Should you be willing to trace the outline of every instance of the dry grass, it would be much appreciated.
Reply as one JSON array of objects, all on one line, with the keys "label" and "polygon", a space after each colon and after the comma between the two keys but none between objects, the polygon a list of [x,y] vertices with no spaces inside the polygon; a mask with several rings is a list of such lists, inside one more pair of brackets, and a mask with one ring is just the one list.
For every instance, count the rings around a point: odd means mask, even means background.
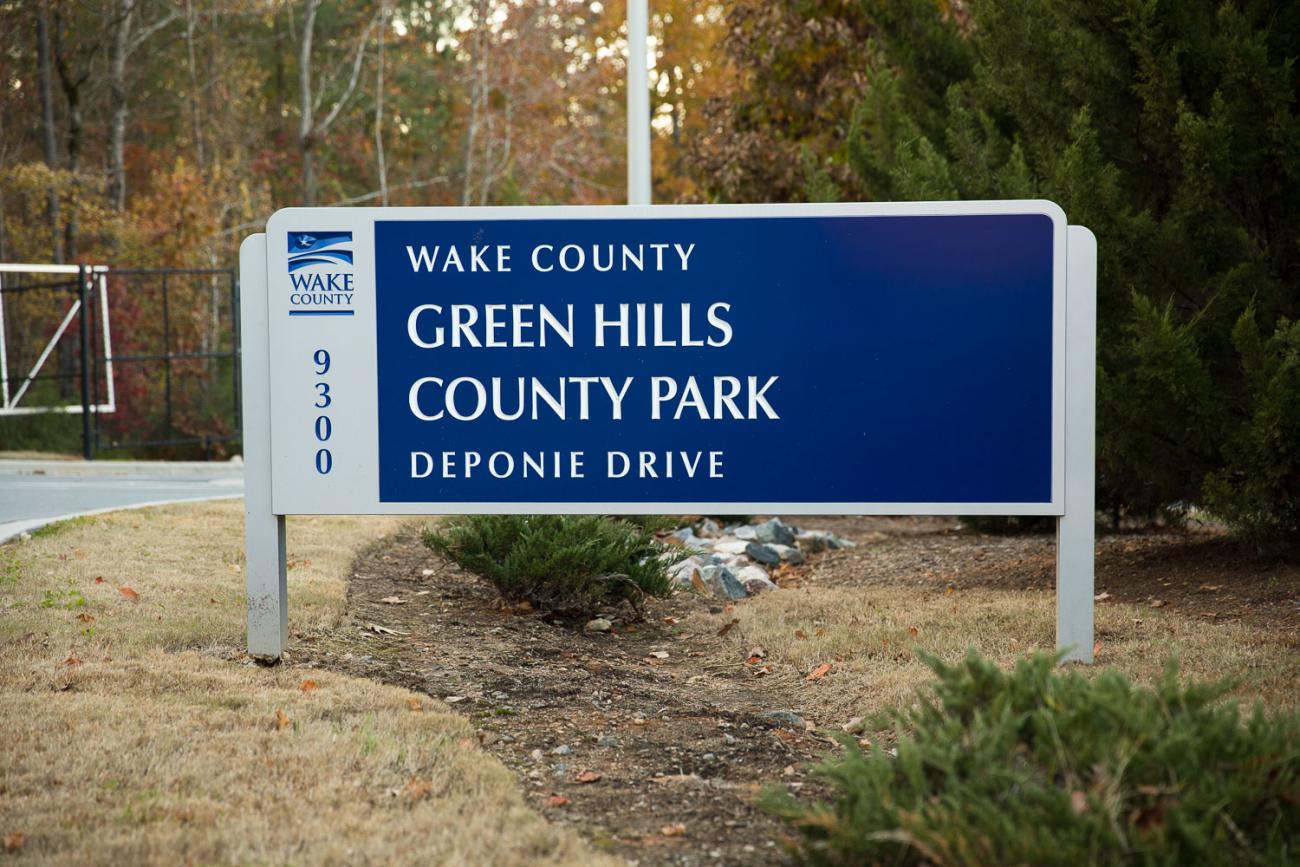
[{"label": "dry grass", "polygon": [[[439,863],[470,864],[603,863],[570,832],[550,827],[525,805],[508,770],[478,749],[469,724],[434,701],[367,681],[306,669],[267,669],[225,661],[204,651],[243,642],[242,505],[226,502],[121,513],[59,525],[26,543],[0,548],[0,828],[0,836],[23,834],[16,860],[63,864],[284,863]],[[292,629],[332,624],[343,608],[346,570],[357,547],[395,525],[387,519],[312,518],[290,521]],[[133,602],[118,590],[124,585],[139,594]]]},{"label": "dry grass", "polygon": [[[1051,593],[975,590],[946,593],[899,587],[810,587],[758,596],[715,618],[719,626],[734,617],[740,621],[729,633],[729,660],[740,660],[753,647],[763,647],[771,677],[797,692],[804,712],[821,726],[835,729],[854,716],[868,716],[893,706],[906,706],[933,675],[916,656],[917,649],[955,661],[971,647],[1006,667],[1026,651],[1054,648],[1055,600]],[[1159,675],[1171,654],[1178,656],[1184,674],[1202,679],[1234,678],[1241,684],[1236,694],[1280,707],[1295,705],[1300,677],[1300,658],[1283,643],[1237,623],[1215,624],[1148,607],[1104,603],[1097,605],[1098,667],[1114,667],[1145,683]],[[832,663],[831,671],[811,683],[804,678],[823,663]]]}]

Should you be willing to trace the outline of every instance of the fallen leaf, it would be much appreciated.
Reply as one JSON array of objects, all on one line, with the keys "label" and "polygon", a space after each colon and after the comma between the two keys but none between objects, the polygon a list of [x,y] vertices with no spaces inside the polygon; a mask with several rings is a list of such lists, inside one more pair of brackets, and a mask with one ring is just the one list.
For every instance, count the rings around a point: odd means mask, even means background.
[{"label": "fallen leaf", "polygon": [[88,613],[83,612],[77,615],[76,619],[81,622],[85,623],[89,623],[95,621],[95,617]]},{"label": "fallen leaf", "polygon": [[414,712],[423,712],[423,705],[420,699],[412,697],[406,700],[407,705],[410,710]]},{"label": "fallen leaf", "polygon": [[1094,644],[1093,652],[1094,658],[1099,656],[1101,654],[1102,646],[1100,642]]},{"label": "fallen leaf", "polygon": [[909,626],[908,631],[909,635],[913,638],[919,637],[919,629],[914,626]]},{"label": "fallen leaf", "polygon": [[70,653],[68,657],[64,660],[63,665],[70,667],[82,664],[82,661],[73,654]]},{"label": "fallen leaf", "polygon": [[956,593],[956,589],[953,585],[948,585],[945,590],[945,594],[950,595]]},{"label": "fallen leaf", "polygon": [[815,637],[823,637],[827,634],[827,630],[824,628],[815,628]]},{"label": "fallen leaf", "polygon": [[739,618],[733,618],[719,629],[717,633],[717,637],[725,637],[739,622]]},{"label": "fallen leaf", "polygon": [[665,624],[670,625],[675,625],[679,622],[678,618],[671,616],[666,616],[662,618],[662,619]]},{"label": "fallen leaf", "polygon": [[693,569],[691,573],[691,583],[692,587],[696,592],[706,596],[710,594],[707,586],[704,582],[698,569]]},{"label": "fallen leaf", "polygon": [[1071,804],[1073,811],[1076,815],[1083,815],[1088,812],[1088,801],[1085,793],[1081,791],[1075,791],[1071,793]]},{"label": "fallen leaf", "polygon": [[216,599],[215,598],[211,598],[208,600],[209,604],[218,604]]},{"label": "fallen leaf", "polygon": [[1166,600],[1156,599],[1151,602],[1151,608],[1161,608],[1167,606]]},{"label": "fallen leaf", "polygon": [[592,783],[602,779],[602,774],[598,772],[590,770],[582,770],[575,778],[575,782],[582,784]]},{"label": "fallen leaf", "polygon": [[651,651],[648,655],[656,659],[663,660],[669,658],[669,654],[667,651],[660,650],[656,651]]},{"label": "fallen leaf", "polygon": [[276,730],[282,730],[290,726],[292,722],[282,709],[277,708],[275,715]]},{"label": "fallen leaf", "polygon": [[557,794],[553,794],[545,799],[544,804],[548,807],[557,808],[566,806],[570,803],[569,799],[563,796]]},{"label": "fallen leaf", "polygon": [[1094,596],[1094,601],[1099,602],[1110,600],[1113,596],[1108,592],[1103,592]]},{"label": "fallen leaf", "polygon": [[124,586],[118,588],[120,594],[127,599],[131,601],[138,601],[139,595],[134,589],[129,586],[124,585]]},{"label": "fallen leaf", "polygon": [[433,791],[433,784],[429,781],[413,777],[412,779],[407,782],[401,791],[402,796],[411,801],[417,801],[429,797]]},{"label": "fallen leaf", "polygon": [[800,629],[796,629],[794,633],[795,640],[807,640],[807,635],[804,630]]},{"label": "fallen leaf", "polygon": [[807,675],[806,680],[809,681],[816,681],[822,679],[832,668],[832,663],[823,663],[815,668],[814,670]]},{"label": "fallen leaf", "polygon": [[308,679],[301,682],[300,686],[300,690],[307,692],[315,690],[319,688],[318,682]]},{"label": "fallen leaf", "polygon": [[23,847],[24,841],[24,834],[21,832],[13,832],[3,836],[3,849],[7,852],[17,852]]},{"label": "fallen leaf", "polygon": [[381,599],[381,603],[397,605],[404,604],[406,601],[396,596],[389,596]]},{"label": "fallen leaf", "polygon": [[686,833],[686,826],[682,823],[676,823],[663,826],[659,832],[666,837],[673,837],[684,836]]},{"label": "fallen leaf", "polygon": [[105,583],[105,578],[101,575],[94,577],[94,583],[99,584]]}]

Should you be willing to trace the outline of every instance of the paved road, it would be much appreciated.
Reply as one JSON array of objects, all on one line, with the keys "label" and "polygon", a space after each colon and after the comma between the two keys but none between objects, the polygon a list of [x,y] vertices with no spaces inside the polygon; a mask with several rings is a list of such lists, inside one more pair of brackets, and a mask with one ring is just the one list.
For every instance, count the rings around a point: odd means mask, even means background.
[{"label": "paved road", "polygon": [[159,462],[130,462],[18,461],[0,460],[0,541],[44,525],[52,520],[82,514],[168,502],[241,496],[243,491],[242,466],[225,463]]}]

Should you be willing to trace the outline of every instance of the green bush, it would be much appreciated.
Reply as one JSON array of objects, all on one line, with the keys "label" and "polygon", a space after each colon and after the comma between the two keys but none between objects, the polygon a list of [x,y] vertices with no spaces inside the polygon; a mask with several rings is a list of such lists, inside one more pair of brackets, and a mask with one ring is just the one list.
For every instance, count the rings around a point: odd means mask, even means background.
[{"label": "green bush", "polygon": [[571,616],[582,616],[626,602],[639,613],[643,598],[669,596],[673,585],[666,569],[683,556],[659,545],[650,529],[628,521],[602,516],[530,515],[477,515],[450,519],[437,530],[425,531],[424,542],[431,548],[450,557],[460,565],[487,578],[508,603],[527,601],[540,608]]},{"label": "green bush", "polygon": [[1024,659],[1009,673],[971,652],[963,662],[951,666],[926,658],[938,677],[934,692],[914,710],[894,715],[899,734],[896,758],[875,744],[868,753],[846,738],[844,755],[826,760],[817,772],[836,794],[834,804],[804,805],[782,790],[768,794],[765,805],[794,823],[801,833],[798,854],[805,863],[820,865],[897,864],[980,865],[1023,864],[1293,864],[1300,855],[1300,715],[1267,716],[1259,706],[1244,720],[1235,703],[1221,701],[1225,685],[1179,684],[1174,663],[1156,688],[1137,687],[1117,672],[1100,672],[1090,678],[1057,669],[1055,657],[1042,653]]}]

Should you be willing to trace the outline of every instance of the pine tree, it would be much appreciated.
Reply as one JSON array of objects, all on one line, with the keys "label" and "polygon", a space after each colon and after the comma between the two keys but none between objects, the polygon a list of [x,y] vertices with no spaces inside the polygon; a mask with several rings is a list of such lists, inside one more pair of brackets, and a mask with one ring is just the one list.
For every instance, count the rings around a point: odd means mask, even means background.
[{"label": "pine tree", "polygon": [[1295,322],[1300,316],[1300,120],[1295,56],[1300,50],[1300,5],[1286,2],[1212,2],[1204,0],[974,0],[962,14],[932,0],[866,0],[878,35],[863,54],[878,57],[853,120],[846,153],[857,177],[873,199],[1048,198],[1060,203],[1073,222],[1090,227],[1099,238],[1099,495],[1114,514],[1179,514],[1194,504],[1205,504],[1261,542],[1300,544],[1300,377]]}]

